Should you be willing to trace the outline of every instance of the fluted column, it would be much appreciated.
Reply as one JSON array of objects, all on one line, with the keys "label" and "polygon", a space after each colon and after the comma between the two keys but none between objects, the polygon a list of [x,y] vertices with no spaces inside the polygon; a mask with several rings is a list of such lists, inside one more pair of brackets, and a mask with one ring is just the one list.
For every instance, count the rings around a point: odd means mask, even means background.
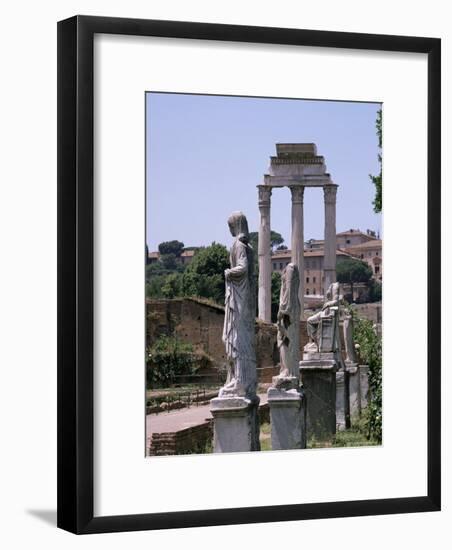
[{"label": "fluted column", "polygon": [[337,246],[336,239],[336,203],[337,185],[332,184],[324,186],[324,201],[325,213],[324,254],[324,292],[326,295],[326,292],[331,283],[336,282],[336,250]]},{"label": "fluted column", "polygon": [[298,268],[300,276],[299,297],[301,308],[301,318],[303,318],[304,304],[305,273],[304,272],[304,229],[303,210],[304,186],[290,186],[292,200],[291,215],[292,230],[291,239],[291,252],[292,250],[291,260]]},{"label": "fluted column", "polygon": [[258,190],[260,218],[258,250],[259,274],[258,305],[258,316],[262,321],[271,322],[271,226],[270,221],[271,187],[263,185],[258,185]]}]

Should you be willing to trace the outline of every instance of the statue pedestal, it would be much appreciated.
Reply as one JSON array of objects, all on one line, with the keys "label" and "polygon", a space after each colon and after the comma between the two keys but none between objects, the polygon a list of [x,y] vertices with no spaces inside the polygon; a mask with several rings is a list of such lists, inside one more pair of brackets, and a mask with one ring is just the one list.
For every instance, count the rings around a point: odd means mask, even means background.
[{"label": "statue pedestal", "polygon": [[305,353],[303,359],[300,363],[300,371],[303,388],[306,398],[306,409],[307,435],[308,441],[312,436],[318,441],[327,441],[332,439],[336,432],[336,373],[338,366],[334,353]]},{"label": "statue pedestal", "polygon": [[359,365],[360,390],[361,409],[365,409],[368,405],[369,395],[368,396],[369,390],[369,365]]},{"label": "statue pedestal", "polygon": [[349,397],[350,418],[351,422],[355,419],[361,415],[361,411],[360,380],[358,364],[353,362],[347,362],[346,360],[345,364],[348,375]]},{"label": "statue pedestal", "polygon": [[274,387],[270,387],[267,393],[270,410],[271,426],[271,438],[273,450],[299,449],[306,448],[306,400],[303,390],[295,389],[296,388],[287,390]]},{"label": "statue pedestal", "polygon": [[339,431],[343,431],[350,428],[350,414],[349,391],[349,376],[346,370],[341,370],[336,372],[336,429]]},{"label": "statue pedestal", "polygon": [[253,400],[242,397],[218,397],[211,400],[211,411],[214,421],[214,453],[260,451],[259,432],[259,418],[258,414],[259,398],[257,395]]}]

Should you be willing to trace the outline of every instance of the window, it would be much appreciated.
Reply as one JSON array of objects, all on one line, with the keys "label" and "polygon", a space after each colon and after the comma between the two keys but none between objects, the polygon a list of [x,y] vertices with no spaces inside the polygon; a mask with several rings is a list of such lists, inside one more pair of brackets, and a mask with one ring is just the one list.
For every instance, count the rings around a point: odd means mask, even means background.
[{"label": "window", "polygon": [[376,250],[376,256],[380,255],[379,254],[378,250],[377,252]]},{"label": "window", "polygon": [[377,275],[380,271],[380,266],[376,265],[378,266],[375,266],[375,272]]},{"label": "window", "polygon": [[310,293],[309,289],[310,288],[306,289],[306,295],[309,295]]},{"label": "window", "polygon": [[314,296],[316,293],[316,289],[314,289],[313,292]]},{"label": "window", "polygon": [[364,259],[364,254],[361,254],[360,257],[362,259]]},{"label": "window", "polygon": [[346,239],[346,244],[350,244],[351,240],[350,242],[350,239]]},{"label": "window", "polygon": [[282,270],[283,270],[283,264],[281,261],[279,264],[279,269]]},{"label": "window", "polygon": [[[314,275],[313,279],[313,283],[316,283],[316,278]],[[315,295],[315,292],[314,293]]]},{"label": "window", "polygon": [[310,282],[309,277],[306,277],[306,283],[309,283]]},{"label": "window", "polygon": [[276,270],[277,269],[277,265],[274,261],[273,266],[273,270]]}]

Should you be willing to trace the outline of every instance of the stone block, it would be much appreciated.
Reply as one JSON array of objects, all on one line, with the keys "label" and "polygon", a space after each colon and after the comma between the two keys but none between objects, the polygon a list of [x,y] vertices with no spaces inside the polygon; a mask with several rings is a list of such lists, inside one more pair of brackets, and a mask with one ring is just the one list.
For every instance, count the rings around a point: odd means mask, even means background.
[{"label": "stone block", "polygon": [[[306,398],[306,409],[307,437],[308,441],[313,435],[317,441],[327,441],[332,439],[336,432],[336,380],[337,362],[333,359],[327,359],[322,357],[317,359],[305,359],[300,362],[300,372],[303,388]],[[318,354],[321,356],[326,354]]]},{"label": "stone block", "polygon": [[369,382],[369,365],[359,365],[360,390],[360,394],[361,408],[362,409],[366,408],[368,404]]},{"label": "stone block", "polygon": [[349,394],[349,379],[347,371],[343,370],[336,372],[336,429],[339,431],[343,431],[350,428],[350,417]]},{"label": "stone block", "polygon": [[348,374],[349,396],[349,402],[350,414],[351,422],[361,414],[361,403],[360,380],[359,369],[357,363],[346,363],[346,367]]},{"label": "stone block", "polygon": [[211,411],[214,421],[214,453],[260,451],[259,432],[259,417],[258,413],[259,397],[256,397],[253,401],[244,397],[218,397],[211,400]]},{"label": "stone block", "polygon": [[306,401],[304,392],[296,389],[287,390],[271,387],[268,391],[268,402],[270,409],[272,450],[276,450],[299,449],[306,448]]}]

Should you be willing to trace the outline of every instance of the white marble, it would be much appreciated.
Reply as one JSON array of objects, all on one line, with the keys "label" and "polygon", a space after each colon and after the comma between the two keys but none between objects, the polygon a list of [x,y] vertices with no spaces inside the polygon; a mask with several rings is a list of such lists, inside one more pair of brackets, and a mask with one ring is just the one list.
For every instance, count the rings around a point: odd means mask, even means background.
[{"label": "white marble", "polygon": [[258,297],[258,316],[262,321],[271,322],[271,231],[270,210],[272,189],[268,186],[258,185],[260,219],[258,249],[259,278]]},{"label": "white marble", "polygon": [[258,414],[259,398],[255,397],[253,400],[242,397],[219,397],[211,400],[211,411],[214,421],[214,436],[213,449],[214,453],[239,452],[260,451],[259,432],[259,419]]}]

